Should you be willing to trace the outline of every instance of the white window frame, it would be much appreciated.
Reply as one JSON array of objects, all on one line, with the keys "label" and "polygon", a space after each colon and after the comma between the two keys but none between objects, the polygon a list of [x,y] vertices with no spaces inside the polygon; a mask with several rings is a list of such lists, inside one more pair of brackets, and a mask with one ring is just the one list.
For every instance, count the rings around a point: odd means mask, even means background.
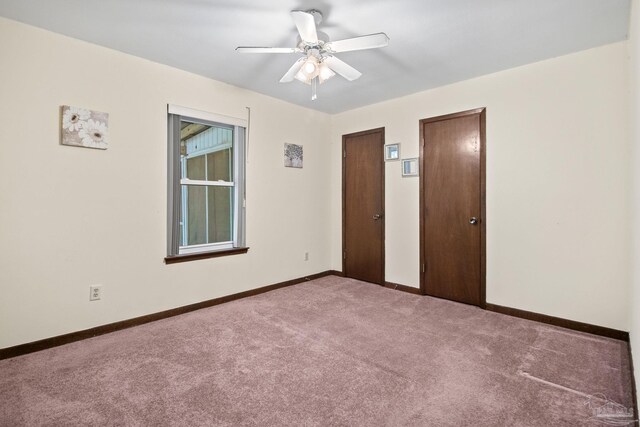
[{"label": "white window frame", "polygon": [[[224,251],[245,246],[245,161],[247,120],[215,114],[173,105],[168,105],[168,245],[167,252],[169,257],[182,255]],[[183,203],[182,185],[191,185],[229,187],[233,187],[232,219],[232,241],[180,246],[180,220]],[[188,179],[182,175],[182,168],[180,152],[180,124],[183,120],[213,126],[232,128],[233,140],[231,145],[233,163],[232,168],[233,172],[232,181],[209,181]],[[227,144],[223,149],[231,148]],[[221,149],[216,147],[212,152]]]},{"label": "white window frame", "polygon": [[[205,170],[207,170],[208,154],[229,149],[233,149],[233,142],[227,144],[223,144],[206,150],[200,151],[195,155],[181,156],[181,176],[180,181],[182,190],[184,185],[214,187],[234,187],[236,181],[222,181],[192,180],[185,177],[188,173],[187,168],[187,159],[197,157],[204,156],[205,166]],[[229,241],[185,246],[179,246],[178,250],[179,254],[197,253],[210,250],[217,250],[233,248],[234,240]],[[188,223],[183,223],[188,217],[186,206],[187,200],[187,193],[183,192],[181,195],[181,218],[184,220],[178,224],[182,226],[182,234],[179,241],[186,241],[188,232]],[[235,203],[233,205],[234,215],[230,216],[232,234],[234,237],[237,233],[235,226],[237,219]],[[205,217],[208,222],[208,210],[209,204],[205,201]],[[231,172],[235,170],[235,165],[231,163],[230,168]],[[235,139],[235,129],[232,129],[232,138]],[[208,226],[205,229],[208,241]],[[232,194],[234,201],[236,196],[235,191]],[[208,201],[208,192],[206,192],[205,197]],[[231,161],[233,162],[235,156],[231,156]],[[190,117],[188,121],[194,121]],[[196,122],[201,123],[201,121]]]}]

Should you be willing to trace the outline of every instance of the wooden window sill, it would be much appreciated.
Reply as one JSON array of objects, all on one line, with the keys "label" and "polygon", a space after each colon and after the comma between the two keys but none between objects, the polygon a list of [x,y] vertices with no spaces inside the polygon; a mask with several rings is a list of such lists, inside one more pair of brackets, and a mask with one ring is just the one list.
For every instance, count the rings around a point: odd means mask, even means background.
[{"label": "wooden window sill", "polygon": [[222,250],[206,252],[168,256],[164,258],[165,263],[169,264],[185,262],[198,260],[211,258],[227,256],[247,253],[250,247],[237,247],[239,248],[224,249]]}]

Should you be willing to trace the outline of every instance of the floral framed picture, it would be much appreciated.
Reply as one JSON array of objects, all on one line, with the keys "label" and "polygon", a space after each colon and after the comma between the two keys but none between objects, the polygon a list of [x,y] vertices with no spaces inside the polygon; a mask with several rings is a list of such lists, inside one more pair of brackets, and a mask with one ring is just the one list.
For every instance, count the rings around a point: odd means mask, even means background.
[{"label": "floral framed picture", "polygon": [[109,141],[108,128],[108,113],[94,111],[83,108],[70,106],[61,106],[61,144],[66,145],[107,150]]},{"label": "floral framed picture", "polygon": [[395,161],[400,160],[400,143],[395,143],[397,144],[393,144],[385,145],[385,161]]},{"label": "floral framed picture", "polygon": [[303,146],[301,145],[285,143],[284,146],[284,163],[285,167],[302,168],[303,166]]}]

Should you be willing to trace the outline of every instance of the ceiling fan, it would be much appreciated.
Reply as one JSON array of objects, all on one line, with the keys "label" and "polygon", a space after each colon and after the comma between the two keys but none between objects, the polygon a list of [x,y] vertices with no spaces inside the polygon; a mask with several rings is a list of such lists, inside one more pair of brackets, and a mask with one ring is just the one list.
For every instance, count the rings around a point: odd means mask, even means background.
[{"label": "ceiling fan", "polygon": [[295,79],[312,86],[312,100],[317,99],[317,85],[325,82],[337,73],[350,81],[358,79],[362,74],[357,70],[336,57],[335,53],[384,47],[388,45],[389,39],[385,33],[378,33],[335,41],[331,41],[325,33],[317,31],[317,27],[322,21],[322,15],[320,11],[313,9],[305,11],[295,10],[291,12],[292,19],[299,32],[297,47],[289,48],[261,47],[247,47],[243,46],[237,47],[236,51],[244,53],[299,53],[304,55],[295,62],[279,81],[287,84]]}]

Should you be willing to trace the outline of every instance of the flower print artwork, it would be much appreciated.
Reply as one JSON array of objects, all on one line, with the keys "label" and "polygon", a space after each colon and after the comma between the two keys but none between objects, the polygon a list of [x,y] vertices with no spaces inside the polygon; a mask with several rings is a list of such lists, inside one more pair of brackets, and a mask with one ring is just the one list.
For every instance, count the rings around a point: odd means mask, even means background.
[{"label": "flower print artwork", "polygon": [[290,144],[286,143],[284,145],[284,163],[285,167],[302,168],[303,166],[303,145]]},{"label": "flower print artwork", "polygon": [[79,129],[78,134],[82,141],[82,146],[93,148],[106,148],[107,128],[106,124],[101,122],[90,119]]},{"label": "flower print artwork", "polygon": [[82,108],[74,107],[68,107],[63,114],[63,129],[71,131],[79,131],[82,124],[88,120],[90,116],[90,111]]},{"label": "flower print artwork", "polygon": [[61,138],[61,144],[66,145],[76,146],[101,149],[107,149],[108,145],[108,113],[99,112],[77,107],[69,106],[61,106],[62,115]]}]

